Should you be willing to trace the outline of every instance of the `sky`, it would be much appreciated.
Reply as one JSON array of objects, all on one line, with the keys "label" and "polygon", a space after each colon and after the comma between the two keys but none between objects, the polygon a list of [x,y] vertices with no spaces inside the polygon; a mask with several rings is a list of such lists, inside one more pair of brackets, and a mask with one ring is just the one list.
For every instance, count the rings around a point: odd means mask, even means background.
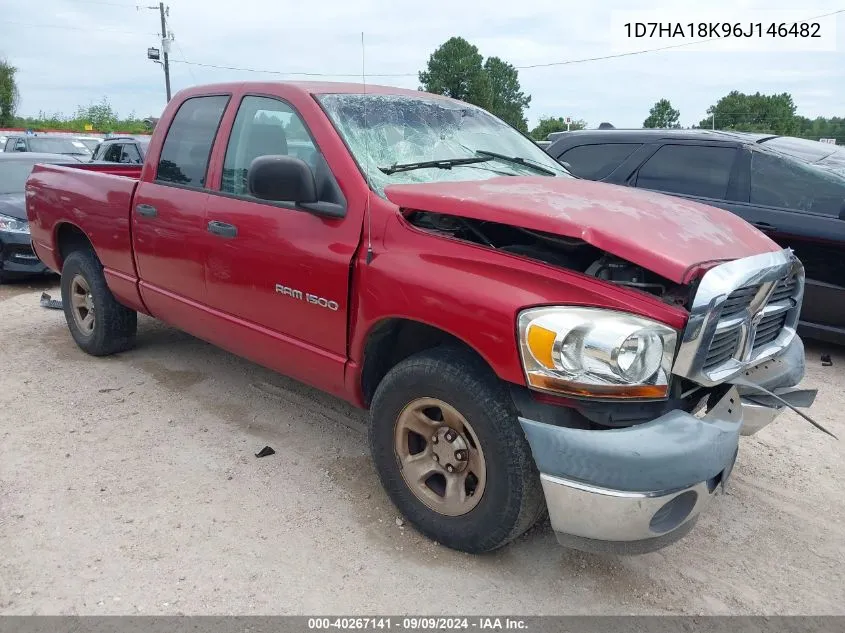
[{"label": "sky", "polygon": [[[631,0],[605,0],[593,3],[569,3],[558,0],[345,0],[169,0],[168,26],[175,38],[170,55],[173,92],[192,85],[225,81],[311,79],[315,77],[208,68],[181,62],[293,73],[325,73],[323,80],[358,81],[362,70],[361,32],[364,36],[364,59],[368,82],[414,88],[431,52],[450,37],[460,35],[476,45],[483,56],[498,56],[518,67],[584,59],[670,45],[677,41],[627,42],[613,19],[615,11],[639,12],[666,22],[685,22],[698,3]],[[565,116],[586,120],[590,128],[606,120],[619,127],[640,127],[654,101],[667,97],[680,112],[680,123],[686,127],[704,119],[707,108],[730,91],[774,93],[790,92],[802,116],[845,116],[845,16],[845,12],[825,19],[827,52],[789,50],[773,40],[766,51],[736,51],[721,42],[708,44],[705,50],[685,47],[611,59],[520,69],[522,89],[533,98],[527,114],[531,127],[542,116]],[[72,114],[77,108],[106,98],[121,115],[158,116],[166,103],[163,68],[146,58],[147,47],[159,45],[160,18],[151,1],[135,0],[0,0],[0,54],[18,69],[19,115],[36,115],[40,112]],[[727,21],[748,17],[749,9],[788,9],[806,19],[845,8],[845,0],[805,0],[801,3],[776,0],[707,0],[708,15]],[[379,74],[406,75],[381,78]],[[765,21],[766,13],[754,13]]]}]

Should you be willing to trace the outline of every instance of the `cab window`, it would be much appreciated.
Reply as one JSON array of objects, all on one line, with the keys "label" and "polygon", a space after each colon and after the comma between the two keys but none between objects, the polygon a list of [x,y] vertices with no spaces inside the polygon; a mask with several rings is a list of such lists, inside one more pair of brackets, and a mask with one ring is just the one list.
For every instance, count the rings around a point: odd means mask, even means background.
[{"label": "cab window", "polygon": [[229,96],[222,95],[189,98],[182,103],[174,118],[166,135],[158,165],[156,177],[157,182],[200,188],[205,186],[207,170],[211,152],[219,124],[229,100]]},{"label": "cab window", "polygon": [[288,155],[305,161],[315,172],[318,166],[319,152],[311,138],[303,121],[288,104],[273,98],[254,96],[246,96],[241,103],[232,130],[225,155],[221,186],[221,191],[237,195],[248,195],[247,172],[252,161],[256,158],[267,155]]}]

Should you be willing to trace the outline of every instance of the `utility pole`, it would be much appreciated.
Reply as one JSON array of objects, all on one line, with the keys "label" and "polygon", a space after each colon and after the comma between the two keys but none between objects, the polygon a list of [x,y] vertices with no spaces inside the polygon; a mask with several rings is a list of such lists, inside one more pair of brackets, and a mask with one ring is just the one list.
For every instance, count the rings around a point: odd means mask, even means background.
[{"label": "utility pole", "polygon": [[169,68],[169,43],[167,35],[165,16],[165,7],[163,2],[159,2],[159,7],[161,23],[162,46],[163,56],[163,65],[165,77],[167,102],[171,101],[171,90]]},{"label": "utility pole", "polygon": [[[711,124],[712,130],[715,130],[715,112],[713,112],[712,115],[712,126]],[[168,90],[168,95],[169,93],[169,88]]]},{"label": "utility pole", "polygon": [[148,58],[156,62],[162,64],[165,76],[166,92],[167,101],[171,101],[171,90],[169,66],[169,59],[170,37],[167,31],[166,18],[166,14],[169,13],[169,7],[165,7],[164,3],[160,2],[158,6],[148,6],[147,8],[151,10],[157,10],[160,12],[161,28],[161,52],[163,55],[163,61],[159,61],[156,49],[148,49]]}]

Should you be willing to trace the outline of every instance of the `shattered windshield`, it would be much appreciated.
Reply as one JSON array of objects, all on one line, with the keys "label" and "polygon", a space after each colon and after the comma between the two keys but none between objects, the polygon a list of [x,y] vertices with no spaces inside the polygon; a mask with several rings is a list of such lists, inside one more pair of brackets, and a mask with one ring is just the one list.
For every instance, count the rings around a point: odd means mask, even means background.
[{"label": "shattered windshield", "polygon": [[[482,109],[464,103],[423,96],[372,94],[325,94],[317,97],[377,193],[383,195],[386,185],[442,181],[456,181],[493,178],[499,176],[570,176],[564,168],[530,140]],[[435,162],[440,165],[424,166],[415,165],[413,169],[395,170],[396,166]],[[452,163],[478,157],[483,160]]]}]

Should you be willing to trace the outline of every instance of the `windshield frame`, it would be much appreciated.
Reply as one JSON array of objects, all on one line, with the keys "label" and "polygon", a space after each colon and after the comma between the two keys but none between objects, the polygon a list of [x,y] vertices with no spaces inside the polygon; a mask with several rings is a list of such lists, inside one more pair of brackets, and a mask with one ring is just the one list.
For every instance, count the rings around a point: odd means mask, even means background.
[{"label": "windshield frame", "polygon": [[[531,137],[483,108],[464,102],[433,94],[422,92],[418,95],[388,92],[363,93],[359,92],[325,92],[312,95],[335,132],[340,138],[357,167],[369,189],[381,197],[386,199],[385,188],[393,185],[434,183],[446,181],[434,178],[428,181],[408,182],[399,181],[386,182],[379,188],[374,181],[373,176],[377,171],[381,180],[406,173],[400,170],[394,174],[384,174],[379,168],[387,165],[377,165],[373,155],[368,154],[373,166],[369,173],[363,162],[363,158],[352,148],[340,121],[336,120],[326,101],[334,99],[394,98],[399,100],[418,101],[435,107],[441,103],[457,110],[472,110],[482,118],[487,117],[496,124],[519,136],[529,150],[517,155],[529,163],[535,163],[550,171],[556,171],[555,175],[541,174],[539,170],[504,161],[498,158],[469,165],[455,166],[453,170],[468,169],[485,169],[491,174],[489,178],[514,176],[547,178],[552,177],[576,178],[566,168],[536,144]],[[482,156],[469,147],[464,146],[468,152],[460,156],[456,155],[449,158],[469,158],[475,156]],[[478,179],[455,179],[448,182],[474,181]],[[485,163],[494,162],[497,167],[488,167]],[[412,162],[425,162],[424,158]],[[438,171],[435,166],[431,170]]]}]

